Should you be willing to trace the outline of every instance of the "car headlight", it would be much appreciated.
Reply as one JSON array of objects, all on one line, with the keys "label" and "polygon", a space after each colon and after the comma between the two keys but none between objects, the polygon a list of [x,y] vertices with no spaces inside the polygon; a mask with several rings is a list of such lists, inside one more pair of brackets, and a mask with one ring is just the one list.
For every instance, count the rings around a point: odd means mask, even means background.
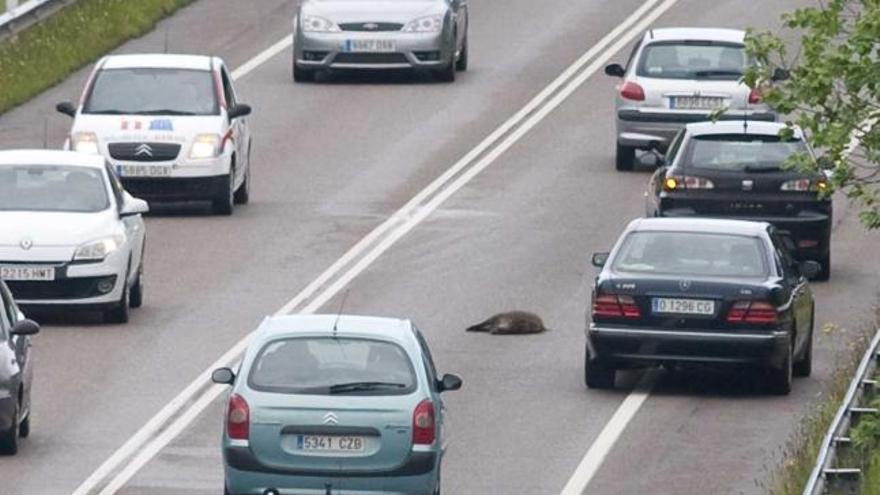
[{"label": "car headlight", "polygon": [[303,32],[341,32],[341,29],[333,22],[328,19],[322,17],[310,15],[305,15],[301,17],[301,24]]},{"label": "car headlight", "polygon": [[407,24],[403,29],[404,32],[440,32],[443,27],[443,15],[432,15],[415,19]]},{"label": "car headlight", "polygon": [[87,132],[79,132],[72,135],[71,145],[71,149],[78,152],[93,154],[99,154],[98,140],[95,133]]},{"label": "car headlight", "polygon": [[116,235],[84,244],[78,247],[74,255],[74,261],[101,261],[117,250],[124,244],[126,239],[124,235]]},{"label": "car headlight", "polygon": [[221,140],[220,136],[215,134],[204,134],[196,137],[193,143],[190,153],[190,159],[198,159],[213,158],[219,156]]}]

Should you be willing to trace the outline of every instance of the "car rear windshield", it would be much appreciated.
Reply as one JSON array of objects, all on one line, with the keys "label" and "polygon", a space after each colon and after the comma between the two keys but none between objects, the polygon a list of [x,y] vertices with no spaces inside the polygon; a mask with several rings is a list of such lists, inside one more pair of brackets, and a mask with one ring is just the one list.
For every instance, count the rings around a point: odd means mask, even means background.
[{"label": "car rear windshield", "polygon": [[314,395],[405,395],[415,391],[417,381],[413,366],[406,352],[398,345],[384,341],[360,339],[328,338],[291,338],[270,342],[260,351],[250,371],[248,384],[252,389],[267,392]]},{"label": "car rear windshield", "polygon": [[783,140],[778,136],[768,135],[726,134],[718,135],[695,136],[689,140],[684,163],[684,167],[728,171],[743,171],[750,172],[775,171],[783,169],[790,158],[797,153],[807,153],[806,144],[801,139]]},{"label": "car rear windshield", "polygon": [[637,70],[637,76],[649,78],[737,80],[743,76],[747,60],[744,45],[730,43],[678,41],[674,42],[658,42],[647,45],[643,50]]},{"label": "car rear windshield", "polygon": [[40,165],[24,165],[20,166],[0,166],[0,211],[44,211],[67,212],[96,212],[105,210],[110,206],[108,194],[102,171],[83,167]]},{"label": "car rear windshield", "polygon": [[112,69],[102,70],[97,74],[83,112],[89,114],[162,115],[218,115],[219,109],[215,89],[215,83],[211,71],[202,70],[145,68],[134,68],[130,69]]},{"label": "car rear windshield", "polygon": [[765,253],[762,243],[759,238],[736,235],[704,233],[644,231],[629,233],[616,255],[612,266],[614,270],[620,272],[673,275],[732,277],[765,277],[768,272]]}]

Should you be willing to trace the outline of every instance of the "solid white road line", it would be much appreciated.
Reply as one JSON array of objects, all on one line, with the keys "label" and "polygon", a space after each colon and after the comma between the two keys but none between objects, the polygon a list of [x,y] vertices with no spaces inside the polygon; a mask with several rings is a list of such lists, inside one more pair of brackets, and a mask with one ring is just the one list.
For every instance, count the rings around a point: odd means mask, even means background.
[{"label": "solid white road line", "polygon": [[[456,192],[492,163],[562,103],[605,63],[643,31],[654,20],[678,0],[667,0],[638,23],[641,18],[662,0],[647,0],[629,17],[596,44],[518,112],[460,160],[354,246],[275,314],[292,313],[342,270],[362,255],[361,259],[306,305],[299,313],[313,313],[346,286],[354,278]],[[198,415],[225,391],[226,387],[210,385],[210,375],[214,368],[232,365],[246,349],[249,340],[247,336],[226,353],[167,405],[96,470],[72,495],[86,495],[102,485],[124,462],[129,461],[101,491],[100,495],[112,495],[121,488],[160,451],[197,419]],[[243,77],[292,45],[292,38],[288,35],[232,72],[234,80]],[[496,147],[487,153],[504,135],[508,136]],[[473,162],[485,153],[481,160]]]}]

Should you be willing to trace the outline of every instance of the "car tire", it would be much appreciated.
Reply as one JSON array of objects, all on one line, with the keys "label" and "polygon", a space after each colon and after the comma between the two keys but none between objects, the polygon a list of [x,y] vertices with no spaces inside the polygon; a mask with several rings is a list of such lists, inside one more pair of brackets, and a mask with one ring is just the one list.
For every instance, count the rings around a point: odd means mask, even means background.
[{"label": "car tire", "polygon": [[245,176],[243,182],[235,192],[234,195],[234,203],[240,205],[248,204],[249,200],[251,167],[249,162],[245,170]]},{"label": "car tire", "polygon": [[129,295],[129,304],[130,308],[139,308],[143,306],[144,288],[144,284],[143,275],[144,273],[143,260],[139,267],[137,276],[135,281],[131,288]]},{"label": "car tire", "polygon": [[19,430],[19,438],[26,438],[30,435],[31,429],[31,414],[29,413],[27,418],[26,418],[20,423]]},{"label": "car tire", "polygon": [[815,311],[815,306],[811,313],[811,323],[806,348],[803,356],[799,361],[794,364],[793,373],[795,377],[809,377],[812,372],[813,342],[815,318],[814,319]]},{"label": "car tire", "polygon": [[455,51],[454,48],[452,50],[453,54],[449,63],[444,68],[440,69],[435,72],[435,78],[440,81],[450,83],[454,82],[456,78],[456,62],[454,54]]},{"label": "car tire", "polygon": [[792,344],[789,344],[788,350],[781,366],[777,368],[771,368],[769,375],[769,391],[775,395],[787,395],[792,391],[793,371],[793,367]]},{"label": "car tire", "polygon": [[437,477],[433,492],[431,493],[434,495],[441,495],[441,470],[439,466],[438,465],[437,473]]},{"label": "car tire", "polygon": [[591,358],[588,348],[585,352],[584,371],[585,383],[588,389],[613,389],[615,385],[616,370],[601,363]]},{"label": "car tire", "polygon": [[462,48],[455,66],[456,70],[460,72],[467,72],[469,61],[468,36],[466,35],[463,41]]},{"label": "car tire", "polygon": [[234,204],[234,182],[233,177],[235,169],[231,168],[228,176],[224,177],[221,183],[224,191],[219,194],[213,201],[212,206],[213,211],[216,215],[227,216],[232,215]]},{"label": "car tire", "polygon": [[295,61],[292,64],[292,70],[293,78],[294,82],[299,83],[313,82],[315,79],[315,71],[307,69],[304,69],[298,66]]},{"label": "car tire", "polygon": [[14,411],[13,424],[7,431],[0,433],[0,454],[7,455],[13,455],[17,454],[19,448],[20,430],[19,416],[20,414],[20,404],[16,402]]},{"label": "car tire", "polygon": [[130,294],[129,287],[125,284],[120,301],[115,304],[114,307],[104,312],[103,318],[105,323],[118,324],[123,324],[129,321],[130,314],[129,310],[130,306]]},{"label": "car tire", "polygon": [[616,147],[615,164],[617,171],[629,171],[633,170],[636,158],[635,153],[635,148],[622,145],[619,142]]},{"label": "car tire", "polygon": [[829,252],[819,260],[816,261],[821,265],[821,269],[819,273],[814,280],[817,281],[827,281],[830,279],[831,269],[831,254],[829,249]]}]

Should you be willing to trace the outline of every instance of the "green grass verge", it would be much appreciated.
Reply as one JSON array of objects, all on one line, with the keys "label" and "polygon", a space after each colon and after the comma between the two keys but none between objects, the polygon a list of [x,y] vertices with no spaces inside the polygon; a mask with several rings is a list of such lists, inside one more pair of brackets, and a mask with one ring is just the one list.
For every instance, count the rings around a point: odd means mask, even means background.
[{"label": "green grass verge", "polygon": [[0,42],[0,113],[7,111],[63,80],[72,72],[97,59],[128,40],[142,35],[152,29],[158,21],[194,0],[80,0],[46,20],[20,33],[17,37]]}]

